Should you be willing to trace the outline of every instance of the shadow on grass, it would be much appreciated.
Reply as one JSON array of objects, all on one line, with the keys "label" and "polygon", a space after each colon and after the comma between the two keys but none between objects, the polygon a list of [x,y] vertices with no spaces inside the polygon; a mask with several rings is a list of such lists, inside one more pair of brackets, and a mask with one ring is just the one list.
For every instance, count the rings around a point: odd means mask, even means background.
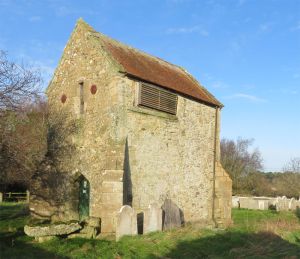
[{"label": "shadow on grass", "polygon": [[11,258],[9,259],[17,258],[15,259],[24,258],[29,258],[50,259],[64,259],[69,257],[59,256],[53,253],[36,246],[34,242],[28,237],[24,236],[24,232],[21,230],[14,232],[4,232],[0,233],[0,258]]},{"label": "shadow on grass", "polygon": [[13,205],[0,205],[0,220],[10,220],[15,219],[20,217],[29,215],[29,209],[27,204],[15,204]]},{"label": "shadow on grass", "polygon": [[294,258],[292,259],[300,258],[300,243],[293,244],[270,232],[249,233],[235,232],[228,232],[211,235],[213,236],[203,237],[195,240],[187,241],[182,241],[177,244],[176,248],[172,250],[164,256],[167,258]]}]

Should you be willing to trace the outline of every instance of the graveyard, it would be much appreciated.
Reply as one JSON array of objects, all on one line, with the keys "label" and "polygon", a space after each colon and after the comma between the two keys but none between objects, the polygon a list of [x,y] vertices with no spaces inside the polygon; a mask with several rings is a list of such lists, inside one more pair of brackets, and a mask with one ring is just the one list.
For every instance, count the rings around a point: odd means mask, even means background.
[{"label": "graveyard", "polygon": [[[30,224],[30,218],[28,212],[28,206],[24,203],[9,203],[3,202],[1,206],[0,227],[0,258],[7,258],[204,258],[208,256],[215,258],[246,258],[250,257],[267,258],[298,258],[300,254],[300,220],[293,211],[260,210],[238,209],[233,207],[232,214],[233,223],[227,230],[200,227],[196,224],[187,224],[182,227],[148,233],[143,235],[127,236],[120,237],[118,242],[114,237],[96,238],[97,239],[74,237],[76,238],[57,237],[45,242],[40,243],[33,238],[24,234],[24,226]],[[149,230],[154,227],[149,225]],[[145,218],[149,217],[146,213]]]}]

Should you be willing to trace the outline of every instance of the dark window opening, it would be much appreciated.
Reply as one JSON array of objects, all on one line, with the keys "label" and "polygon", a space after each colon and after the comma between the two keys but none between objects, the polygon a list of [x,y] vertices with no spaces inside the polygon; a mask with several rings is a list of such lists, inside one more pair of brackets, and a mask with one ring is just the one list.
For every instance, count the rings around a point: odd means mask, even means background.
[{"label": "dark window opening", "polygon": [[80,114],[84,114],[84,91],[83,86],[84,86],[83,82],[81,83],[80,84]]}]

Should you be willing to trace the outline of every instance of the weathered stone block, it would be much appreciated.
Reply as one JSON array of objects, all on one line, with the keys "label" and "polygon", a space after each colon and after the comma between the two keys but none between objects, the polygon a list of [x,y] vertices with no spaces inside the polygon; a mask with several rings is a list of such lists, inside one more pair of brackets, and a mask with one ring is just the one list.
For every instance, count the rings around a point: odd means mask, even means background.
[{"label": "weathered stone block", "polygon": [[101,187],[101,191],[104,193],[119,193],[117,192],[122,193],[123,191],[123,182],[117,181],[118,182],[114,181],[103,181]]},{"label": "weathered stone block", "polygon": [[123,201],[123,194],[121,193],[102,193],[101,196],[101,203],[108,204],[110,203],[115,204],[119,204],[119,206],[121,206]]},{"label": "weathered stone block", "polygon": [[123,175],[124,171],[122,170],[105,170],[103,174],[103,177],[104,181],[120,181],[120,183],[123,179]]},{"label": "weathered stone block", "polygon": [[24,231],[26,235],[34,237],[54,236],[59,235],[66,235],[74,232],[81,229],[82,227],[77,223],[72,223],[68,224],[61,224],[45,226],[29,226],[25,225],[24,227]]}]

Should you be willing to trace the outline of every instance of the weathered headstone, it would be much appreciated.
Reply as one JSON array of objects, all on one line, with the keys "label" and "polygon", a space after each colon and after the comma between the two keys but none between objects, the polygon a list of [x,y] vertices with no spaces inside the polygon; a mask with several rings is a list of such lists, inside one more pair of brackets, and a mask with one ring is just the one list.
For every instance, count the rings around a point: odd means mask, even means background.
[{"label": "weathered headstone", "polygon": [[268,210],[269,206],[269,201],[267,200],[258,200],[258,210]]},{"label": "weathered headstone", "polygon": [[241,197],[239,198],[240,208],[251,209],[251,198],[247,197]]},{"label": "weathered headstone", "polygon": [[117,216],[116,235],[116,240],[118,241],[122,236],[127,235],[136,235],[137,233],[137,216],[134,210],[134,209],[127,205],[123,206],[122,206]]},{"label": "weathered headstone", "polygon": [[232,196],[232,207],[235,208],[239,208],[240,206],[239,197],[237,196]]},{"label": "weathered headstone", "polygon": [[295,198],[291,198],[289,201],[288,208],[290,210],[296,210],[296,208],[297,202]]},{"label": "weathered headstone", "polygon": [[162,204],[163,216],[163,230],[166,230],[181,227],[181,221],[180,210],[178,206],[170,199],[166,199],[163,205]]},{"label": "weathered headstone", "polygon": [[148,208],[144,213],[144,228],[143,226],[144,233],[147,233],[157,231],[161,231],[162,229],[162,210],[158,205],[157,203],[151,203]]},{"label": "weathered headstone", "polygon": [[275,201],[276,209],[276,211],[280,211],[283,209],[281,208],[282,206],[281,198],[279,197],[277,197]]}]

